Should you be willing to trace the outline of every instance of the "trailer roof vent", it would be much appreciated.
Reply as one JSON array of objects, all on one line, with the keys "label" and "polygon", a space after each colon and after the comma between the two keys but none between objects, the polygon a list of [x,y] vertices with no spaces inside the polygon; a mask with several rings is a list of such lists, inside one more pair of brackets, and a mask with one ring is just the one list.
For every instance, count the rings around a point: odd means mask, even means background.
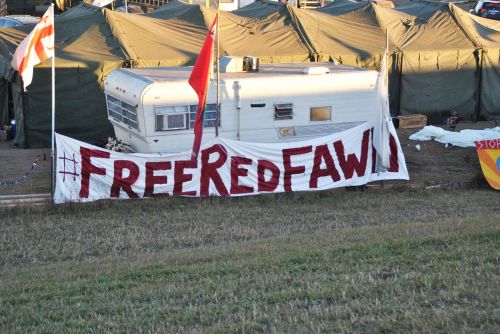
[{"label": "trailer roof vent", "polygon": [[220,72],[225,73],[243,72],[243,57],[226,56],[222,56],[221,58],[220,56]]},{"label": "trailer roof vent", "polygon": [[311,75],[328,74],[330,73],[330,69],[326,67],[308,67],[303,69],[304,74]]}]

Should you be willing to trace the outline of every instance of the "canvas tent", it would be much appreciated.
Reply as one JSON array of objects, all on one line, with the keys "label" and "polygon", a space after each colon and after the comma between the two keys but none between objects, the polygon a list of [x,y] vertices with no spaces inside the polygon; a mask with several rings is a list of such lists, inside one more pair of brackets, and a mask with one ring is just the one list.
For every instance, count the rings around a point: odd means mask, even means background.
[{"label": "canvas tent", "polygon": [[382,27],[388,29],[392,41],[401,53],[400,76],[400,103],[399,107],[401,114],[423,113],[437,120],[453,110],[457,111],[464,119],[470,119],[477,109],[476,99],[477,81],[476,70],[477,66],[475,46],[457,23],[450,10],[448,4],[418,3],[411,3],[393,8],[374,7],[377,17]]},{"label": "canvas tent", "polygon": [[[240,15],[238,11],[230,12],[220,11],[219,16],[220,47],[222,55],[244,56],[249,54],[259,57],[264,63],[279,62],[299,62],[308,60],[312,51],[303,41],[298,34],[295,23],[288,14],[287,7],[282,4],[275,5],[268,3],[264,3],[260,10],[263,14],[254,16]],[[196,20],[203,23],[206,31],[215,18],[216,10],[198,5],[190,5],[177,1],[173,1],[161,7],[154,12],[145,16],[166,20],[176,19],[180,20],[179,24]],[[265,9],[269,6],[272,10]]]},{"label": "canvas tent", "polygon": [[[447,3],[410,2],[404,1],[398,5],[369,3],[346,1],[336,1],[331,5],[318,10],[348,21],[377,26],[383,32],[387,31],[389,35],[389,49],[392,61],[390,81],[391,109],[399,114],[412,114],[417,113],[426,114],[431,120],[438,121],[454,109],[465,119],[471,119],[477,108],[476,92],[478,84],[476,72],[477,66],[475,46],[457,23]],[[380,40],[373,38],[366,41],[380,45]]]},{"label": "canvas tent", "polygon": [[[104,76],[112,70],[123,65],[123,55],[117,42],[106,24],[102,10],[91,6],[79,6],[56,17],[55,23],[57,27],[56,38],[56,63],[57,69],[56,92],[56,121],[58,130],[78,138],[93,140],[103,133],[112,133],[111,127],[105,116],[106,110],[102,87]],[[7,81],[11,82],[15,116],[17,122],[18,134],[16,138],[16,145],[34,147],[46,146],[50,143],[51,63],[50,59],[35,67],[33,81],[24,93],[21,82],[10,66],[11,55],[17,46],[33,28],[33,24],[20,27],[1,30],[0,59],[1,77],[5,86]],[[4,107],[0,112],[3,120],[7,111]],[[7,97],[3,96],[4,104]]]},{"label": "canvas tent", "polygon": [[[113,134],[107,118],[102,87],[104,77],[109,71],[122,66],[144,67],[149,66],[167,66],[190,65],[194,63],[215,14],[215,10],[195,5],[172,2],[155,13],[142,15],[120,13],[83,4],[73,8],[56,17],[56,131],[87,141],[92,141]],[[261,57],[262,62],[273,62],[308,61],[311,51],[302,43],[289,17],[272,15],[264,18],[247,18],[228,13],[221,13],[221,54],[242,55],[252,54]],[[48,145],[50,126],[50,60],[35,68],[34,80],[25,93],[21,92],[21,86],[10,67],[11,53],[34,26],[27,26],[17,29],[0,29],[0,68],[4,69],[3,78],[13,86],[15,117],[21,128],[16,143],[20,146],[38,147]],[[5,118],[7,108],[1,108],[0,119]]]},{"label": "canvas tent", "polygon": [[[143,67],[148,66],[176,66],[194,63],[208,30],[216,15],[216,10],[197,5],[188,5],[177,1],[173,1],[152,13],[135,16],[110,11],[106,12],[108,23],[114,35],[119,41],[128,57],[133,59],[133,66]],[[219,15],[220,51],[222,55],[244,56],[249,54],[260,57],[262,62],[308,61],[311,51],[302,42],[297,34],[292,22],[287,17],[280,15],[273,15],[269,17],[253,18],[242,17],[228,12],[221,11]]]},{"label": "canvas tent", "polygon": [[365,7],[369,4],[369,1],[344,0],[346,1],[334,1],[326,6],[318,8],[317,11],[318,11],[332,15],[340,15],[349,13]]},{"label": "canvas tent", "polygon": [[376,68],[385,49],[385,34],[379,26],[362,20],[358,20],[354,21],[346,15],[333,16],[319,11],[310,11],[304,10],[294,7],[290,8],[300,27],[303,34],[312,46],[314,51],[320,59],[325,61],[332,60],[348,65]]},{"label": "canvas tent", "polygon": [[473,15],[467,12],[455,5],[451,3],[450,8],[462,28],[477,47],[480,53],[480,58],[479,62],[480,66],[479,79],[480,80],[478,96],[478,104],[479,116],[486,119],[500,119],[500,96],[499,92],[500,82],[500,21],[490,20]]},{"label": "canvas tent", "polygon": [[281,11],[286,11],[287,7],[285,3],[269,0],[257,0],[252,3],[246,6],[237,9],[231,12],[234,14],[245,17],[254,18],[263,17],[268,16],[276,12]]},{"label": "canvas tent", "polygon": [[[377,68],[385,48],[386,41],[385,32],[388,28],[390,33],[389,50],[391,57],[390,90],[392,112],[396,114],[423,113],[437,120],[452,110],[456,110],[465,119],[474,119],[477,115],[489,119],[499,118],[500,100],[494,93],[500,83],[499,59],[500,31],[498,25],[471,15],[452,5],[401,1],[401,5],[379,4],[338,0],[331,5],[317,10],[302,10],[290,5],[261,0],[233,12],[220,12],[220,54],[240,56],[251,55],[260,57],[263,63],[332,60],[346,64]],[[119,13],[82,4],[56,17],[56,88],[56,131],[90,142],[112,134],[107,116],[102,88],[103,78],[112,70],[119,67],[172,66],[193,64],[215,15],[214,9],[173,1],[154,12],[142,15]],[[0,121],[5,122],[7,82],[11,83],[16,117],[25,127],[17,141],[18,145],[43,146],[49,144],[50,93],[50,61],[36,67],[34,80],[25,94],[20,90],[21,84],[10,66],[10,58],[16,46],[31,30],[32,25],[18,28],[0,29],[0,74],[4,80],[0,85]]]}]

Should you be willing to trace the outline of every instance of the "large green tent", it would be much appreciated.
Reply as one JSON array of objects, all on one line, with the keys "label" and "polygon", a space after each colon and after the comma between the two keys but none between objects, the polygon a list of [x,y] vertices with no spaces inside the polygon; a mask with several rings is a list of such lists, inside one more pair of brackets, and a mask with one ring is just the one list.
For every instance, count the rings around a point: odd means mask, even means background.
[{"label": "large green tent", "polygon": [[467,12],[455,5],[451,3],[450,8],[462,28],[477,47],[480,53],[479,68],[479,75],[478,104],[479,116],[486,119],[491,119],[500,120],[500,96],[499,92],[500,86],[500,21],[487,19],[473,15]]},{"label": "large green tent", "polygon": [[[252,16],[239,15],[237,10],[233,13],[223,11],[219,12],[220,51],[221,55],[228,55],[241,56],[250,55],[259,57],[263,63],[282,62],[299,62],[308,61],[313,50],[307,45],[298,33],[296,23],[292,18],[286,6],[275,6],[271,4],[265,4],[262,8],[262,15]],[[216,15],[216,10],[198,5],[190,5],[177,1],[173,1],[150,14],[145,14],[144,16],[170,22],[177,27],[182,27],[188,24],[195,24],[203,26],[204,30],[202,37],[204,39],[208,30]],[[273,10],[267,10],[265,6],[270,6]],[[196,50],[201,48],[200,42]]]},{"label": "large green tent", "polygon": [[[474,119],[478,116],[487,119],[499,119],[500,99],[495,93],[500,84],[500,28],[497,23],[470,15],[454,5],[403,1],[395,6],[387,2],[380,4],[339,0],[329,6],[316,10],[302,10],[290,5],[262,0],[258,0],[253,4],[233,12],[221,12],[219,20],[221,54],[240,56],[251,55],[259,57],[263,63],[333,60],[344,64],[378,68],[386,46],[386,29],[389,33],[391,109],[394,114],[424,113],[437,121],[454,109],[465,119]],[[82,4],[56,17],[56,70],[57,82],[56,127],[58,132],[91,142],[113,133],[107,118],[102,81],[109,71],[122,66],[136,67],[193,65],[216,12],[212,9],[173,1],[154,12],[142,15],[119,13]],[[3,80],[0,84],[0,121],[5,122],[8,105],[8,86],[12,86],[12,99],[16,118],[21,129],[15,142],[22,146],[47,146],[49,142],[50,112],[50,60],[35,67],[34,81],[24,93],[21,83],[10,66],[11,53],[34,26],[25,26],[18,28],[0,29],[0,74]]]},{"label": "large green tent", "polygon": [[458,112],[464,119],[471,119],[476,112],[477,104],[476,92],[478,85],[476,72],[477,66],[475,46],[457,23],[450,10],[448,4],[420,3],[411,3],[393,8],[374,6],[376,14],[382,28],[387,29],[391,40],[401,53],[400,62],[400,98],[399,109],[401,114],[423,113],[437,121],[452,111]]},{"label": "large green tent", "polygon": [[[103,10],[95,7],[85,5],[76,7],[56,17],[55,22],[56,28],[56,118],[57,130],[83,140],[94,140],[103,134],[112,134],[112,129],[106,118],[105,100],[102,87],[104,78],[110,71],[122,66],[124,57],[117,40],[113,36],[105,21]],[[33,28],[33,24],[16,28],[1,29],[0,34],[0,61],[4,87],[7,82],[11,82],[15,116],[19,130],[16,139],[16,144],[23,147],[37,147],[50,145],[51,112],[51,63],[50,59],[35,67],[33,81],[24,93],[20,80],[10,67],[11,55],[17,46]],[[3,108],[0,115],[4,115],[8,112]],[[3,102],[8,98],[3,95]]]}]

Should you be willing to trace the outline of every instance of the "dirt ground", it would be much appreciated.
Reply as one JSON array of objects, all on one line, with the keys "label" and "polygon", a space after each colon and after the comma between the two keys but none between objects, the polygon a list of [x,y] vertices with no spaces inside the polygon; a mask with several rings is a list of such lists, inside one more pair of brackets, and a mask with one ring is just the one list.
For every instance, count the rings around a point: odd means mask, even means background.
[{"label": "dirt ground", "polygon": [[[452,187],[466,188],[471,187],[488,187],[483,178],[476,152],[474,148],[447,147],[440,143],[432,141],[420,142],[409,140],[408,137],[420,129],[398,129],[399,138],[405,155],[407,166],[410,176],[410,181],[391,181],[370,185],[375,187],[398,186],[417,188]],[[27,194],[50,194],[50,172],[51,166],[50,149],[22,149],[10,147],[10,142],[0,142],[0,197],[5,196]],[[463,129],[477,129],[492,128],[496,126],[494,122],[489,122],[465,123],[458,123],[457,131]],[[29,171],[34,161],[38,163],[29,175],[19,183],[12,185],[4,185],[5,181],[13,181],[18,180]],[[415,147],[420,143],[420,151]]]},{"label": "dirt ground", "polygon": [[[483,176],[475,148],[464,148],[453,146],[446,147],[445,145],[435,141],[426,141],[422,142],[409,140],[410,135],[420,130],[420,128],[416,129],[398,129],[398,133],[400,141],[405,157],[410,177],[409,187],[424,187],[428,188],[437,187],[466,187],[488,186]],[[459,131],[463,129],[480,129],[493,128],[496,126],[494,121],[485,122],[467,122],[459,123],[455,131]],[[448,130],[447,126],[441,126],[445,129]],[[417,149],[417,145],[420,145],[420,150]],[[402,184],[399,180],[397,183]]]}]

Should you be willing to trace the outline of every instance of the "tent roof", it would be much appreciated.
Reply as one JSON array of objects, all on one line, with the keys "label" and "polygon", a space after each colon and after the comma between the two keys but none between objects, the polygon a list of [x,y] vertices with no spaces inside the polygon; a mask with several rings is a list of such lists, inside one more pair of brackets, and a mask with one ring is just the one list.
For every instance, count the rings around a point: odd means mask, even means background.
[{"label": "tent roof", "polygon": [[267,16],[271,14],[282,10],[286,10],[286,4],[275,1],[269,0],[255,0],[254,2],[248,5],[232,11],[232,13],[239,16],[248,17],[254,17],[254,18]]},{"label": "tent roof", "polygon": [[479,47],[492,48],[500,48],[500,21],[483,18],[469,13],[454,4],[450,4],[450,9],[471,40]]},{"label": "tent roof", "polygon": [[[112,35],[110,29],[107,27],[102,10],[98,8],[82,4],[69,10],[62,14],[55,17],[55,25],[56,63],[58,67],[70,67],[85,66],[90,63],[119,62],[124,58],[117,41]],[[6,60],[10,60],[13,53],[22,40],[34,29],[32,24],[14,28],[0,29],[0,38],[2,42],[0,45],[0,51]],[[49,59],[37,67],[51,66],[51,61]]]},{"label": "tent roof", "polygon": [[[119,40],[126,54],[140,66],[174,65],[193,64],[208,32],[208,28],[215,18],[216,10],[197,5],[189,5],[175,0],[168,4],[149,14],[131,16],[126,14],[106,11],[106,18],[113,33]],[[274,12],[266,16],[258,17],[247,17],[221,11],[219,15],[220,50],[221,54],[240,56],[251,55],[259,57],[265,62],[306,61],[309,57],[311,50],[304,45],[297,32],[289,13],[284,6],[284,11]]]},{"label": "tent roof", "polygon": [[315,9],[317,11],[325,13],[336,16],[344,14],[369,5],[369,1],[363,0],[359,1],[353,0],[338,0],[331,3],[326,6]]},{"label": "tent roof", "polygon": [[[343,15],[335,16],[318,11],[306,11],[294,7],[290,7],[308,39],[318,54],[331,56],[333,58],[344,58],[349,55],[359,57],[361,62],[369,60],[376,56],[383,54],[385,46],[385,35],[381,29],[371,20],[353,20],[352,14],[361,10],[366,11],[372,10],[369,6]],[[362,13],[367,17],[368,13]]]},{"label": "tent roof", "polygon": [[395,45],[401,50],[410,51],[442,50],[449,49],[470,49],[475,47],[458,24],[446,3],[411,3],[391,8],[385,8],[377,5],[373,5],[378,20],[383,29],[388,29],[390,38]]},{"label": "tent roof", "polygon": [[154,16],[150,14],[140,15],[116,12],[105,9],[106,19],[113,34],[119,42],[127,58],[133,62],[134,66],[173,66],[193,63],[203,43],[207,30],[202,14],[191,10],[178,17],[169,18],[166,12],[160,12]]}]

